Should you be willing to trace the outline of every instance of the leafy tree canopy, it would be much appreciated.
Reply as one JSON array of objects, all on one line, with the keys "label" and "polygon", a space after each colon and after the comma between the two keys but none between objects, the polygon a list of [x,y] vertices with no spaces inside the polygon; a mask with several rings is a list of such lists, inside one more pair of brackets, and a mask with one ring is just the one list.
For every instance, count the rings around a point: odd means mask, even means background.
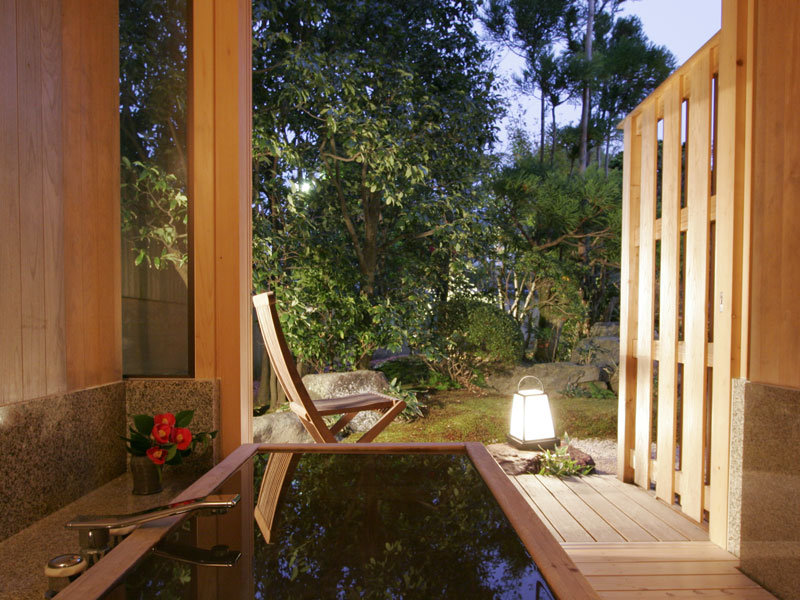
[{"label": "leafy tree canopy", "polygon": [[254,232],[256,287],[272,286],[285,307],[293,307],[287,323],[290,342],[301,359],[321,367],[336,363],[363,364],[377,347],[398,347],[428,316],[432,291],[447,275],[450,254],[465,234],[464,223],[477,200],[474,185],[485,166],[485,151],[495,138],[494,122],[501,107],[487,63],[489,56],[472,30],[477,8],[473,1],[426,0],[363,2],[344,0],[302,0],[298,2],[254,2]]}]

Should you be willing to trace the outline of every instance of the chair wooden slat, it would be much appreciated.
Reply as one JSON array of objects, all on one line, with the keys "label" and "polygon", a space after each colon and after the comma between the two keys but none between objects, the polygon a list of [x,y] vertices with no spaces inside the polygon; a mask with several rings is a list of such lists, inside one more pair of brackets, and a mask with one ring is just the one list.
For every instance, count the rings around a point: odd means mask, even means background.
[{"label": "chair wooden slat", "polygon": [[[296,414],[315,441],[322,443],[336,443],[335,434],[359,412],[367,410],[384,411],[384,414],[375,425],[360,438],[357,442],[365,443],[373,440],[405,407],[404,401],[377,393],[364,393],[341,397],[312,400],[303,383],[282,331],[275,303],[275,297],[273,291],[253,296],[253,300],[265,346],[278,379],[289,401],[291,410]],[[322,416],[343,415],[331,428],[327,427]]]}]

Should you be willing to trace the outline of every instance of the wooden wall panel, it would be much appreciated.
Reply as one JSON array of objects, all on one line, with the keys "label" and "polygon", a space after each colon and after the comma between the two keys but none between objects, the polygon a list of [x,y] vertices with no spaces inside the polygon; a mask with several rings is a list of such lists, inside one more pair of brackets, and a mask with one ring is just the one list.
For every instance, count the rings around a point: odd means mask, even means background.
[{"label": "wooden wall panel", "polygon": [[22,361],[20,242],[19,197],[19,178],[17,97],[16,2],[12,0],[0,0],[0,278],[3,288],[0,294],[0,405],[23,398]]},{"label": "wooden wall panel", "polygon": [[674,486],[674,464],[677,418],[678,310],[680,286],[681,155],[681,108],[682,98],[679,78],[664,93],[664,119],[662,195],[659,339],[657,458],[659,466],[656,481],[656,495],[669,504],[673,504]]},{"label": "wooden wall panel", "polygon": [[654,225],[656,213],[657,156],[658,150],[656,111],[656,103],[651,103],[642,110],[641,125],[641,180],[639,235],[639,277],[638,318],[636,356],[637,362],[635,436],[635,481],[637,485],[649,490],[650,477],[649,472],[652,420],[654,307],[655,253]]},{"label": "wooden wall panel", "polygon": [[796,107],[800,86],[800,42],[796,32],[800,22],[800,5],[792,0],[778,0],[756,3],[753,135],[752,210],[752,241],[749,372],[751,381],[800,388],[800,312],[797,308],[797,300],[800,293],[800,201],[800,181],[798,139],[800,124]]},{"label": "wooden wall panel", "polygon": [[46,395],[46,333],[44,251],[44,229],[45,219],[42,196],[43,166],[42,147],[42,89],[40,23],[39,2],[17,2],[17,69],[19,170],[20,241],[23,371],[23,392],[25,398],[34,398]]},{"label": "wooden wall panel", "polygon": [[3,283],[0,311],[0,405],[120,380],[119,154],[117,61],[118,35],[116,2],[105,0],[1,0],[0,5],[0,232],[3,242],[0,252],[0,279]]},{"label": "wooden wall panel", "polygon": [[[73,143],[70,152],[63,153],[63,201],[64,257],[70,257],[64,260],[65,308],[66,313],[65,327],[66,373],[70,390],[88,387],[85,369],[86,355],[83,331],[88,327],[88,317],[82,293],[84,264],[75,258],[83,256],[83,238],[81,234],[83,219],[83,203],[87,195],[81,166],[84,159],[84,149],[81,143]],[[68,85],[62,85],[62,136],[65,146],[68,140],[74,141],[80,139],[81,121],[84,112],[80,85],[82,34],[81,28],[82,14],[76,5],[70,10],[62,10],[62,78],[64,82],[73,82]]]},{"label": "wooden wall panel", "polygon": [[42,190],[45,221],[44,234],[44,260],[46,332],[46,391],[48,395],[66,391],[65,304],[64,289],[63,190],[63,161],[61,69],[62,65],[62,29],[60,0],[41,0],[42,103],[42,153],[43,173]]},{"label": "wooden wall panel", "polygon": [[686,290],[685,339],[686,353],[684,369],[681,477],[682,481],[681,504],[683,511],[697,521],[702,520],[703,502],[705,404],[707,373],[707,317],[706,302],[708,286],[707,262],[709,235],[711,98],[711,74],[710,52],[698,60],[690,75],[687,171],[687,205],[689,217],[686,244]]},{"label": "wooden wall panel", "polygon": [[118,29],[117,4],[103,0],[83,0],[71,11],[64,11],[64,94],[65,246],[77,254],[68,256],[65,268],[65,292],[67,307],[67,376],[69,390],[121,379],[121,327],[119,191],[118,56]]}]

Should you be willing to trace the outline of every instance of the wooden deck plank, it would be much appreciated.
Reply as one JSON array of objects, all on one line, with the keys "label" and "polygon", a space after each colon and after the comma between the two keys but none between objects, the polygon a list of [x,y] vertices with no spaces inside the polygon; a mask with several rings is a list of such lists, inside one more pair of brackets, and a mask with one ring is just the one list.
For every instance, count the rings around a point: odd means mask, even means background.
[{"label": "wooden deck plank", "polygon": [[624,512],[618,508],[590,485],[578,477],[570,477],[563,480],[564,484],[586,503],[626,540],[636,542],[654,541],[657,539]]},{"label": "wooden deck plank", "polygon": [[526,491],[533,502],[543,512],[564,540],[572,542],[592,542],[593,538],[552,495],[533,475],[522,475],[517,477],[518,482]]},{"label": "wooden deck plank", "polygon": [[677,511],[665,504],[657,500],[648,492],[638,487],[620,482],[612,476],[597,475],[597,479],[593,479],[593,485],[613,486],[627,495],[636,502],[685,536],[691,541],[708,541],[708,536],[707,532]]},{"label": "wooden deck plank", "polygon": [[547,517],[532,499],[525,488],[520,484],[516,477],[509,477],[511,481],[523,497],[528,503],[534,511],[539,519],[541,520],[558,542],[563,542],[564,540],[563,536],[558,532]]},{"label": "wooden deck plank", "polygon": [[672,590],[666,593],[662,590],[654,591],[603,591],[597,593],[605,600],[662,600],[666,598],[673,600],[688,599],[713,600],[775,600],[774,596],[762,588],[745,588],[739,589],[693,590]]},{"label": "wooden deck plank", "polygon": [[634,575],[612,576],[591,576],[587,577],[591,585],[598,591],[612,590],[617,591],[693,590],[714,589],[734,589],[758,587],[760,586],[742,573],[732,573],[719,575]]},{"label": "wooden deck plank", "polygon": [[579,523],[586,529],[594,540],[600,542],[621,542],[625,539],[606,522],[559,478],[546,476],[534,476]]},{"label": "wooden deck plank", "polygon": [[732,555],[710,542],[629,542],[625,543],[567,543],[561,544],[575,563],[604,561],[625,562],[656,562],[715,561],[736,560]]},{"label": "wooden deck plank", "polygon": [[[628,495],[618,488],[625,485],[613,478],[611,485],[604,485],[605,480],[597,477],[587,477],[584,481],[633,520],[637,522],[659,541],[686,541],[690,538],[671,526],[655,514],[636,502]],[[647,498],[654,502],[659,502],[654,498]]]},{"label": "wooden deck plank", "polygon": [[740,573],[737,567],[738,561],[732,560],[704,561],[688,561],[643,562],[621,561],[588,562],[576,563],[579,569],[585,576],[612,575],[715,575]]},{"label": "wooden deck plank", "polygon": [[[697,598],[703,600],[777,600],[740,571],[738,558],[708,540],[708,534],[683,515],[665,504],[650,493],[630,484],[625,484],[610,476],[593,475],[581,478],[558,479],[527,474],[510,479],[602,599],[611,600],[661,600]],[[626,541],[621,534],[631,537],[644,534],[652,536],[649,541]],[[616,536],[614,541],[596,541],[610,533]],[[678,539],[660,541],[664,536]]]}]

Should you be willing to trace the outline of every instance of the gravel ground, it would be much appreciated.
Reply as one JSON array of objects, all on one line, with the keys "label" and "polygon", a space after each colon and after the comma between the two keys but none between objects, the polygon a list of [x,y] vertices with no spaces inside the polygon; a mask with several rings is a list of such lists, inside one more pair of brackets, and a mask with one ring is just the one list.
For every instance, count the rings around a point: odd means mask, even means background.
[{"label": "gravel ground", "polygon": [[596,472],[606,474],[616,474],[617,452],[617,444],[615,440],[591,438],[580,439],[576,438],[570,438],[571,444],[580,450],[587,453],[594,459],[596,466]]}]

